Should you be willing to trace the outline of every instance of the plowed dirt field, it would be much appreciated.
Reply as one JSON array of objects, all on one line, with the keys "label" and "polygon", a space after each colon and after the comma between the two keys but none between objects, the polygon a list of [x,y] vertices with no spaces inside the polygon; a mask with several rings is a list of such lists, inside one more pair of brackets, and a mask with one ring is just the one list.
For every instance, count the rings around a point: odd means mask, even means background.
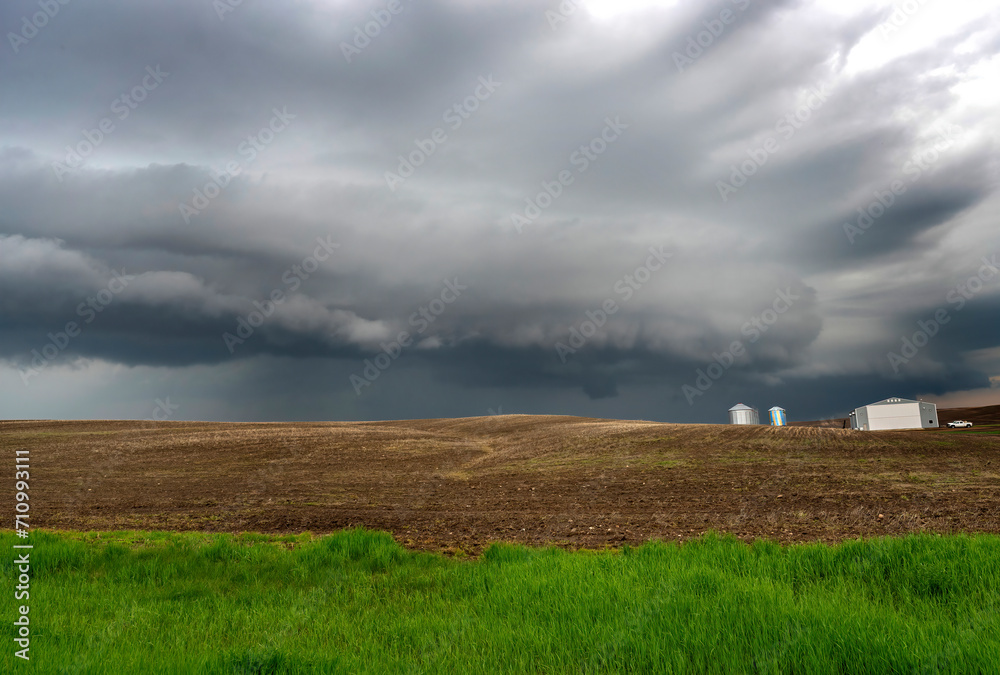
[{"label": "plowed dirt field", "polygon": [[[815,427],[774,428],[668,424],[561,417],[508,415],[477,418],[363,423],[280,423],[262,424],[100,421],[0,421],[0,452],[13,472],[15,449],[30,449],[31,526],[55,529],[100,530],[145,529],[324,533],[352,525],[387,530],[407,547],[474,554],[493,541],[599,548],[654,539],[683,540],[712,529],[748,539],[764,537],[779,541],[823,541],[919,531],[1000,533],[1000,427],[980,424],[970,430],[867,432]],[[4,492],[13,507],[12,480]]]}]

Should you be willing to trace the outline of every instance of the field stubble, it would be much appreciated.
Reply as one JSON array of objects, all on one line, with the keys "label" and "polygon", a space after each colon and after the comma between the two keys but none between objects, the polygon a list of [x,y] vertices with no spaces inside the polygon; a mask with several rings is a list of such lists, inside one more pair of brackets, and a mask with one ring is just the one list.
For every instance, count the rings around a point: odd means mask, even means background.
[{"label": "field stubble", "polygon": [[1000,532],[1000,436],[916,431],[859,433],[835,428],[684,425],[561,417],[508,415],[465,419],[362,423],[285,423],[259,424],[99,421],[67,422],[0,422],[0,447],[6,457],[18,449],[32,450],[32,525],[55,529],[94,530],[146,529],[325,533],[352,526],[386,530],[410,548],[476,553],[494,541],[596,548],[636,544],[652,539],[685,540],[713,529],[744,539],[767,538],[779,541],[827,541],[913,532]]}]

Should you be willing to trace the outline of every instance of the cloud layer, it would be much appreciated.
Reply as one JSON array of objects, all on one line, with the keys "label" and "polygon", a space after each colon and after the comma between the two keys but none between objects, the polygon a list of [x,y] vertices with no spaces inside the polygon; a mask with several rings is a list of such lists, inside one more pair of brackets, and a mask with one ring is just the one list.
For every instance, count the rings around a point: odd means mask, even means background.
[{"label": "cloud layer", "polygon": [[142,417],[160,395],[180,403],[178,418],[276,419],[444,416],[512,412],[549,412],[686,421],[722,421],[734,402],[786,406],[793,420],[835,415],[887,395],[970,396],[994,401],[1000,366],[1000,251],[995,80],[1000,73],[1000,14],[969,1],[942,11],[916,2],[914,12],[863,3],[729,1],[642,4],[627,12],[607,3],[304,2],[286,6],[185,1],[167,4],[110,2],[65,5],[43,22],[30,2],[0,8],[6,53],[0,63],[0,116],[0,370],[5,382],[0,401],[8,417]]}]

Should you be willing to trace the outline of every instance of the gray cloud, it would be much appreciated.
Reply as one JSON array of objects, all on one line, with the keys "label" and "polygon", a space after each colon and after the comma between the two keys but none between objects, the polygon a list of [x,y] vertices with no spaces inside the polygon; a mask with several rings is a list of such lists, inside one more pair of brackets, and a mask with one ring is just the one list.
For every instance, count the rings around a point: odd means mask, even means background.
[{"label": "gray cloud", "polygon": [[[105,376],[140,398],[165,387],[211,416],[239,419],[323,417],[361,418],[478,414],[503,402],[505,412],[552,412],[715,422],[730,399],[795,400],[798,417],[834,415],[881,395],[940,394],[984,387],[998,374],[966,355],[999,346],[995,320],[1000,281],[989,281],[899,373],[885,358],[916,322],[935,312],[981,253],[999,252],[995,125],[984,85],[1000,32],[971,13],[954,27],[923,32],[915,47],[868,65],[858,56],[896,45],[878,34],[886,7],[841,15],[811,2],[679,3],[601,21],[582,8],[553,30],[536,3],[455,2],[408,3],[348,64],[341,47],[380,5],[308,2],[282,8],[244,3],[220,20],[209,2],[70,4],[0,64],[0,128],[0,369],[11,381],[2,404],[23,416],[136,415]],[[737,17],[680,70],[674,57],[725,11]],[[412,340],[357,395],[351,381],[405,333]],[[907,188],[853,237],[844,232],[896,180]],[[725,373],[689,405],[681,389],[721,359]],[[18,2],[0,9],[0,27],[16,32],[33,5]],[[384,174],[399,171],[400,157],[422,160],[394,191]],[[724,199],[718,188],[753,159],[746,181]],[[46,391],[60,381],[80,399],[56,405]],[[931,158],[941,125],[962,130]],[[148,90],[123,117],[122,101],[140,86]],[[538,214],[519,232],[512,217],[538,206]],[[280,131],[265,131],[278,109],[289,113]],[[68,145],[84,161],[64,172]],[[86,388],[100,389],[106,408],[95,408]],[[59,344],[70,321],[81,329],[63,345]],[[483,77],[497,85],[475,99]],[[745,349],[729,363],[725,355],[737,342]],[[149,72],[167,73],[151,90]],[[614,140],[600,135],[616,119]]]}]

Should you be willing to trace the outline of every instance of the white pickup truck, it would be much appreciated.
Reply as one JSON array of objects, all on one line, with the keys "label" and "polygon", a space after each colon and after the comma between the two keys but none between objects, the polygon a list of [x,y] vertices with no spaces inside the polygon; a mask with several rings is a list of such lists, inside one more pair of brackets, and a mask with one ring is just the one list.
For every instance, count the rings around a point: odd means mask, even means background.
[{"label": "white pickup truck", "polygon": [[949,422],[947,424],[947,428],[969,428],[973,426],[971,422],[960,420]]}]

